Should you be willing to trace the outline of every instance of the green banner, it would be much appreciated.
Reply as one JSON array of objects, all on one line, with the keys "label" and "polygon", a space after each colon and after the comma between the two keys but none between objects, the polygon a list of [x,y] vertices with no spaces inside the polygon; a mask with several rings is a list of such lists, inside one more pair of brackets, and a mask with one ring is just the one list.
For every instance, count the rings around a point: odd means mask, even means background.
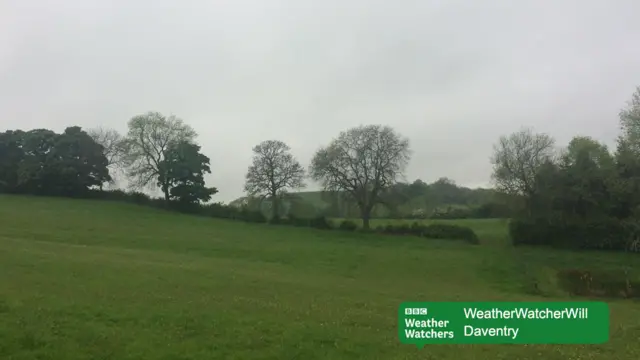
[{"label": "green banner", "polygon": [[609,306],[603,302],[407,302],[400,305],[398,316],[399,336],[401,342],[421,346],[429,344],[599,344],[609,341]]}]

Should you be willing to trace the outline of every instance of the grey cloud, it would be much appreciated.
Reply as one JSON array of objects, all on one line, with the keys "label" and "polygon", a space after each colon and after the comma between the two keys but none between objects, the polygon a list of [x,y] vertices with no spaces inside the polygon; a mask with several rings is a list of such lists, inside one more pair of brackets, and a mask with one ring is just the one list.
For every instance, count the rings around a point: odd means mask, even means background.
[{"label": "grey cloud", "polygon": [[411,139],[414,155],[406,178],[431,181],[443,175],[469,186],[488,185],[491,148],[497,137],[526,125],[553,134],[561,144],[577,133],[589,135],[610,143],[617,134],[617,113],[640,82],[640,48],[634,45],[640,32],[640,4],[632,0],[446,1],[408,0],[400,1],[362,0],[340,1],[281,0],[155,1],[6,1],[0,4],[0,124],[5,128],[47,127],[59,130],[73,123],[84,127],[109,126],[124,132],[128,118],[150,110],[176,114],[196,128],[205,153],[211,158],[213,173],[207,180],[221,190],[215,199],[228,201],[242,195],[242,185],[252,146],[264,139],[280,139],[290,144],[301,161],[307,164],[314,151],[343,129],[365,123],[390,124]]}]

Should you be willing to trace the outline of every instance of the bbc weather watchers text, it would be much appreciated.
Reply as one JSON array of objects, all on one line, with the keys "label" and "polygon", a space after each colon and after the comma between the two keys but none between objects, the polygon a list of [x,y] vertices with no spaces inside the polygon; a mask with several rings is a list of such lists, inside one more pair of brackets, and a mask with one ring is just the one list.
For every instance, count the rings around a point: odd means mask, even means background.
[{"label": "bbc weather watchers text", "polygon": [[595,344],[609,341],[609,313],[608,304],[601,302],[528,302],[524,303],[504,302],[413,302],[401,304],[399,311],[399,337],[401,342],[420,346],[430,344],[469,344],[473,343],[494,344],[508,343],[527,344]]}]

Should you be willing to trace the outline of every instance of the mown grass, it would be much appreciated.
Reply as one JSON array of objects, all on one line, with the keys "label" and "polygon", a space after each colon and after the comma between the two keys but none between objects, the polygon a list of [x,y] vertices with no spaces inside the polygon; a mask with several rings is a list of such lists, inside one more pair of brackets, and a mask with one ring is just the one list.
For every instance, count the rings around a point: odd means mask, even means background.
[{"label": "mown grass", "polygon": [[506,230],[498,221],[475,224],[475,228],[485,246],[410,237],[383,236],[242,223],[175,214],[132,205],[106,202],[26,197],[0,196],[0,359],[456,359],[640,359],[640,305],[630,301],[611,301],[611,342],[595,346],[508,346],[484,345],[415,347],[400,344],[397,338],[397,306],[404,301],[568,299],[568,295],[554,287],[552,279],[544,284],[549,291],[537,295],[527,287],[534,281],[543,282],[556,267],[583,266],[608,268],[637,266],[637,257],[623,254],[574,253],[534,249],[515,249],[504,245]]}]

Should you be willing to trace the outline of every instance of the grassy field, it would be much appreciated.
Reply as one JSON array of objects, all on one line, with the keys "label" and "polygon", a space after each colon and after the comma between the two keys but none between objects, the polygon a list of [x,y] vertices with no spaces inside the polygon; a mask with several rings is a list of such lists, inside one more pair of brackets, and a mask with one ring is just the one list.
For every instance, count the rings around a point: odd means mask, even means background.
[{"label": "grassy field", "polygon": [[[615,268],[634,266],[638,272],[638,257],[624,254],[571,253],[541,249],[514,249],[506,245],[506,226],[501,220],[469,221],[481,238],[482,246],[446,241],[357,234],[240,223],[174,214],[127,204],[77,200],[0,196],[0,359],[341,359],[522,359],[604,359],[628,360],[640,358],[640,304],[629,301],[611,301],[611,341],[598,346],[507,346],[485,345],[416,347],[400,344],[397,338],[397,306],[404,301],[455,300],[557,300],[569,298],[554,284],[553,271],[564,267]],[[533,280],[540,283],[546,297],[531,294],[529,287]]]}]

